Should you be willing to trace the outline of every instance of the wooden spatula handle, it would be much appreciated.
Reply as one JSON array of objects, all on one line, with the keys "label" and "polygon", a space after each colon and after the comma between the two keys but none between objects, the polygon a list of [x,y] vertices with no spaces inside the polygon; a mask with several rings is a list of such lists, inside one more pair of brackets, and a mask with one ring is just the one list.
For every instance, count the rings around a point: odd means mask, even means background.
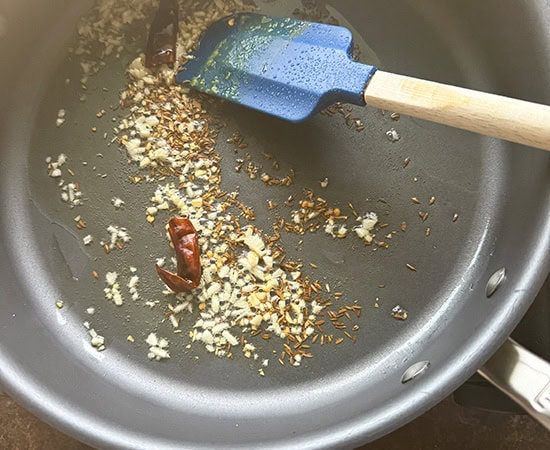
[{"label": "wooden spatula handle", "polygon": [[364,91],[364,99],[368,105],[463,129],[550,151],[550,106],[500,96],[395,74],[378,70],[372,77]]}]

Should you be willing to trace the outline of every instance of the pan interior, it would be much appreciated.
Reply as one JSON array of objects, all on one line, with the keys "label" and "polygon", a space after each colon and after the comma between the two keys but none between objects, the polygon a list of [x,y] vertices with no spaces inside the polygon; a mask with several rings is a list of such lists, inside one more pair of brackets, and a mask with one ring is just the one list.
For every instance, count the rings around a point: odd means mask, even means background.
[{"label": "pan interior", "polygon": [[[479,308],[480,314],[462,328],[474,332],[492,306],[482,301],[484,275],[495,244],[513,159],[507,143],[405,117],[393,120],[390,111],[351,108],[350,116],[366,125],[360,132],[341,115],[319,115],[304,124],[290,124],[225,103],[211,106],[226,122],[217,141],[225,191],[238,190],[242,202],[256,209],[256,226],[268,231],[278,215],[287,218],[295,207],[283,206],[289,196],[300,199],[307,187],[351,216],[350,203],[358,213],[376,212],[384,228],[377,227],[375,242],[386,242],[390,247],[366,246],[352,236],[336,240],[321,231],[301,236],[283,232],[281,240],[289,258],[301,261],[311,277],[319,280],[323,290],[342,291],[341,304],[362,305],[362,315],[349,323],[358,327],[356,344],[347,338],[340,345],[313,345],[313,357],[294,367],[279,364],[280,342],[253,340],[262,355],[257,362],[238,354],[233,360],[213,357],[197,343],[192,344],[185,331],[177,335],[164,317],[166,300],[154,269],[155,258],[169,255],[161,220],[153,227],[144,220],[144,209],[158,183],[132,184],[127,178],[139,173],[116,143],[109,145],[112,131],[126,111],[114,108],[125,83],[125,67],[135,55],[129,54],[107,60],[107,66],[89,80],[85,103],[79,100],[78,63],[65,59],[49,72],[34,73],[35,83],[13,115],[21,120],[17,129],[22,135],[32,126],[32,133],[2,155],[2,183],[20,194],[3,202],[4,223],[17,224],[16,237],[5,244],[7,258],[17,273],[17,283],[25,293],[25,313],[33,316],[28,327],[38,327],[48,340],[49,352],[22,353],[19,358],[50,381],[45,389],[52,399],[70,392],[70,405],[84,405],[77,426],[79,437],[96,442],[117,441],[84,430],[86,421],[101,428],[108,421],[119,420],[122,432],[127,429],[170,444],[178,441],[198,445],[208,435],[208,444],[276,443],[285,427],[300,437],[327,428],[338,441],[338,423],[351,423],[399,400],[409,389],[399,381],[405,369],[419,360],[431,360],[431,371],[443,370],[444,355],[427,355],[422,349],[447,331],[467,343],[469,334],[460,334],[449,319],[467,308]],[[479,89],[498,90],[492,71],[453,3],[369,2],[369,14],[357,14],[351,1],[318,7],[355,30],[361,59],[383,69]],[[133,265],[141,275],[142,300],[117,307],[105,300],[103,278],[95,280],[91,271],[127,273]],[[72,210],[60,200],[57,183],[46,175],[45,158],[65,153],[87,200]],[[86,232],[100,238],[111,223],[126,227],[133,237],[129,246],[106,256],[99,245],[85,246],[73,220],[78,214],[88,221]],[[267,167],[276,159],[282,172],[296,171],[293,185],[270,187],[234,168],[246,156]],[[145,340],[150,331],[170,339],[170,361],[149,362]],[[289,16],[301,2],[258,2],[262,12]],[[99,353],[91,346],[83,321],[87,321],[106,338],[106,351]],[[226,141],[237,131],[249,145],[241,150]],[[407,321],[393,319],[391,310],[398,305],[408,311]],[[59,128],[54,123],[60,109],[68,111],[65,123]],[[115,196],[125,200],[125,208],[115,209],[110,202]],[[73,365],[61,375],[61,362],[71,359]],[[188,331],[194,319],[184,317],[181,328]],[[99,420],[102,401],[112,409]],[[394,393],[376,388],[390,382]],[[144,305],[144,300],[160,302],[153,309]],[[393,129],[400,135],[399,141],[386,134]],[[278,420],[278,426],[268,426],[265,419]],[[56,48],[48,58],[58,61]],[[270,210],[268,200],[280,206]],[[137,42],[145,37],[135,30]],[[326,176],[329,186],[319,185]]]}]

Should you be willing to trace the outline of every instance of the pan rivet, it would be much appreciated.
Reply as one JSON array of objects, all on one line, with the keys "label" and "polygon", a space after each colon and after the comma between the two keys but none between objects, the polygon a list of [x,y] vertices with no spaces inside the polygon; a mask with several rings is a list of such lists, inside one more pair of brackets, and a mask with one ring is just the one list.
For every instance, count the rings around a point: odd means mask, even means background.
[{"label": "pan rivet", "polygon": [[430,361],[422,361],[415,363],[408,368],[403,374],[401,381],[403,384],[408,382],[412,380],[423,373],[428,369],[430,365]]},{"label": "pan rivet", "polygon": [[506,277],[506,269],[503,267],[492,274],[487,283],[486,288],[486,297],[489,298],[494,294],[504,281]]}]

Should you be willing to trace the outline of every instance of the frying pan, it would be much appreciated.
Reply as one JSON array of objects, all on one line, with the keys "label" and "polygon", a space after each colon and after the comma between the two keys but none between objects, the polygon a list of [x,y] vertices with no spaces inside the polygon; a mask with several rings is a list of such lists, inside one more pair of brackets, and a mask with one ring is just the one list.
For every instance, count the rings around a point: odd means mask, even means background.
[{"label": "frying pan", "polygon": [[[97,111],[117,102],[118,91],[124,86],[124,68],[134,54],[114,60],[89,82],[88,101],[79,103],[80,88],[64,80],[78,78],[78,70],[65,57],[75,24],[89,3],[28,1],[6,4],[7,34],[2,41],[2,86],[2,129],[0,149],[0,284],[0,378],[6,390],[30,410],[58,428],[96,447],[129,448],[221,447],[230,448],[350,448],[375,439],[408,422],[447,396],[490,358],[525,313],[547,275],[550,265],[550,158],[543,152],[404,117],[395,123],[379,110],[352,111],[367,125],[362,133],[351,130],[341,118],[321,115],[302,125],[289,124],[229,105],[212,105],[226,122],[218,140],[225,189],[239,189],[243,202],[257,209],[257,226],[267,228],[275,216],[265,206],[267,198],[279,204],[305,187],[319,189],[319,180],[328,176],[330,184],[321,194],[332,202],[376,212],[392,229],[407,221],[407,231],[395,236],[389,249],[371,250],[350,239],[334,240],[321,234],[282,237],[290,256],[317,264],[316,276],[342,290],[345,300],[363,305],[358,343],[318,347],[313,358],[298,368],[283,367],[272,361],[261,378],[253,361],[238,356],[233,360],[212,357],[197,344],[186,349],[187,339],[169,334],[172,359],[160,363],[148,361],[144,339],[149,331],[170,334],[168,324],[158,324],[165,310],[130,304],[121,309],[103,300],[103,285],[89,274],[134,265],[143,273],[143,297],[159,300],[161,286],[154,276],[154,258],[169,254],[161,225],[152,228],[142,218],[151,187],[130,185],[126,177],[133,172],[123,152],[102,139],[112,124],[93,120]],[[317,6],[329,12],[363,39],[361,57],[378,58],[378,66],[401,73],[550,104],[550,7],[545,0],[526,2],[425,1],[345,2]],[[224,141],[237,130],[246,138],[254,159],[269,151],[285,169],[295,168],[297,180],[288,188],[268,189],[234,171],[236,151]],[[83,186],[88,185],[86,209],[70,211],[59,199],[56,184],[45,174],[45,157],[67,152]],[[110,259],[83,246],[73,224],[74,215],[86,211],[90,229],[98,232],[114,221],[132,230],[133,242]],[[92,348],[82,322],[89,319],[106,337],[107,350],[101,353]],[[438,200],[430,211],[428,238],[411,196],[425,201],[433,195]],[[257,2],[267,14],[290,15],[299,3]],[[408,309],[408,321],[393,320],[390,312],[396,304]],[[61,107],[68,111],[67,123],[57,130],[54,118]],[[126,208],[116,211],[109,202],[116,195],[126,200]],[[393,127],[402,139],[390,143],[385,134]],[[91,305],[98,311],[90,319],[84,311]],[[97,172],[77,166],[85,159]],[[132,332],[137,340],[132,346],[125,337]],[[273,350],[274,342],[266,342],[263,350]]]}]

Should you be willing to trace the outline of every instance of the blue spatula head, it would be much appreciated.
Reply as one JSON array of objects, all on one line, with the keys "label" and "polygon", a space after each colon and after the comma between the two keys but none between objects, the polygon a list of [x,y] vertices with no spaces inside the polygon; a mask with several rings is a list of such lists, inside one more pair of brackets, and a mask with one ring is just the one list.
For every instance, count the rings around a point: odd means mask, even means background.
[{"label": "blue spatula head", "polygon": [[249,13],[239,13],[225,18],[211,25],[205,33],[193,57],[175,77],[178,82],[188,84],[196,89],[290,121],[302,121],[317,111],[337,101],[364,105],[363,90],[376,69],[372,66],[353,62],[351,56],[353,41],[351,31],[342,27]]}]

